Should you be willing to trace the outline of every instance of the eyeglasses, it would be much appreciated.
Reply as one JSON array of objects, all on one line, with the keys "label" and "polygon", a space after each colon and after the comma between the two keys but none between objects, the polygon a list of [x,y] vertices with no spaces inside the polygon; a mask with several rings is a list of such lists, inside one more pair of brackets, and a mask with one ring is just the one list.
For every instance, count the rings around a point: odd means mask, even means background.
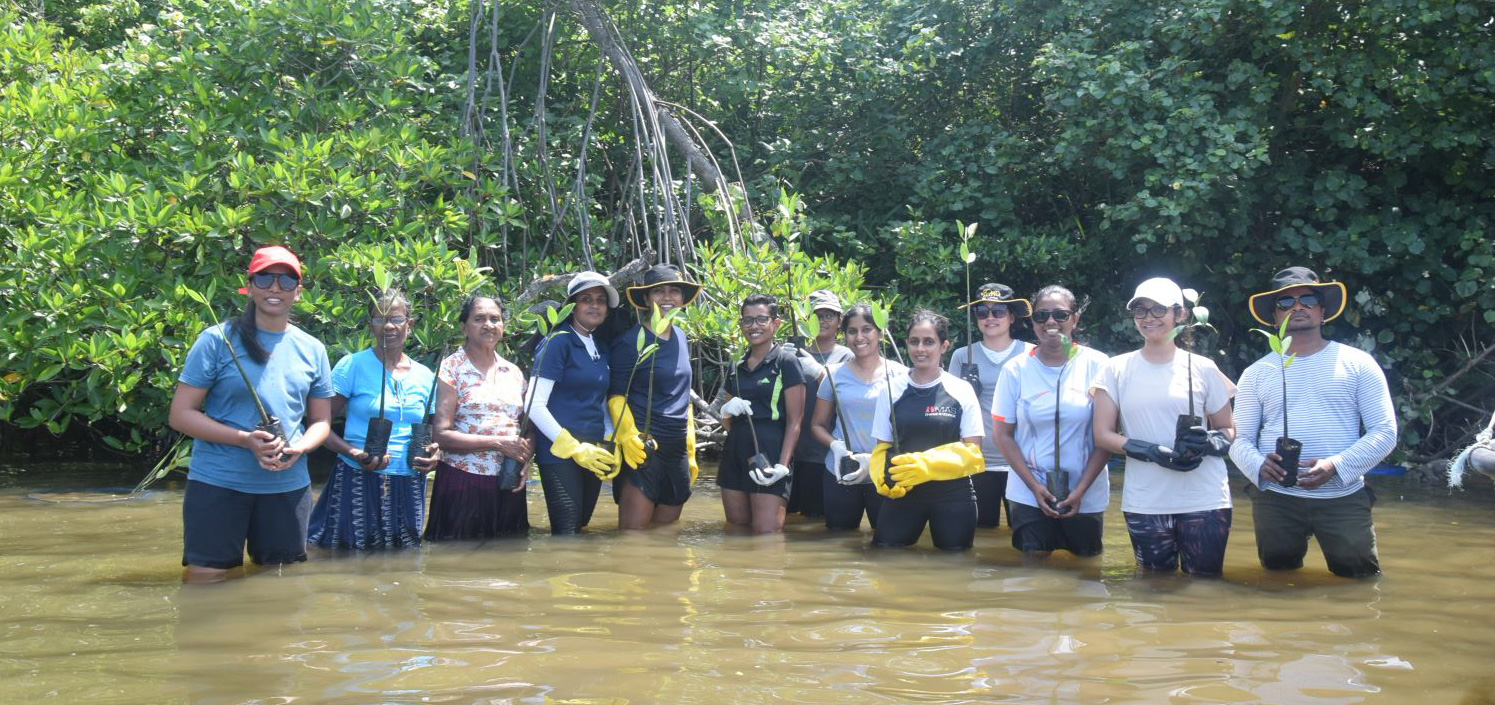
[{"label": "eyeglasses", "polygon": [[1064,309],[1056,309],[1051,311],[1047,310],[1035,310],[1032,315],[1032,319],[1038,323],[1042,323],[1046,322],[1052,317],[1053,320],[1061,323],[1069,320],[1074,313]]},{"label": "eyeglasses", "polygon": [[745,316],[740,318],[738,322],[741,327],[745,328],[756,325],[761,326],[766,325],[775,318],[764,314],[759,316]]},{"label": "eyeglasses", "polygon": [[1140,320],[1145,318],[1149,315],[1154,318],[1162,319],[1172,307],[1167,306],[1160,304],[1156,304],[1149,306],[1139,304],[1128,309],[1131,313],[1134,319]]},{"label": "eyeglasses", "polygon": [[982,304],[972,307],[972,313],[976,319],[981,320],[985,319],[989,317],[999,319],[1006,318],[1009,314],[1009,310],[1006,305],[991,305]]},{"label": "eyeglasses", "polygon": [[1274,303],[1277,310],[1284,311],[1290,311],[1296,304],[1300,304],[1305,308],[1311,309],[1318,308],[1321,304],[1320,297],[1316,294],[1303,294],[1297,297],[1291,296],[1282,296],[1277,298]]},{"label": "eyeglasses", "polygon": [[818,320],[832,320],[841,318],[841,314],[835,312],[830,310],[822,310],[815,313]]},{"label": "eyeglasses", "polygon": [[282,291],[290,291],[296,289],[299,285],[299,279],[293,275],[280,273],[268,273],[262,272],[251,275],[251,281],[255,287],[264,290],[269,290],[273,284],[277,284]]},{"label": "eyeglasses", "polygon": [[411,318],[403,316],[397,316],[393,317],[371,317],[369,320],[370,325],[376,327],[382,327],[386,325],[392,325],[397,327],[405,325]]}]

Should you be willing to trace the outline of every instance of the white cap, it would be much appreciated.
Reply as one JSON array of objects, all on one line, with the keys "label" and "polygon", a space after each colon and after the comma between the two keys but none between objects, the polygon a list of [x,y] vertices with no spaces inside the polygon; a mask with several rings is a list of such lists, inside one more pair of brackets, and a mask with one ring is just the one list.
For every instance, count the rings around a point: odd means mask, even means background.
[{"label": "white cap", "polygon": [[1131,300],[1127,303],[1126,308],[1130,308],[1140,299],[1146,298],[1168,307],[1182,307],[1184,303],[1182,289],[1170,279],[1158,277],[1149,279],[1138,285]]},{"label": "white cap", "polygon": [[619,293],[606,277],[594,271],[584,271],[577,274],[570,280],[567,290],[567,298],[570,299],[580,292],[592,288],[599,287],[604,288],[608,296],[608,302],[609,308],[615,308],[619,306],[620,300]]}]

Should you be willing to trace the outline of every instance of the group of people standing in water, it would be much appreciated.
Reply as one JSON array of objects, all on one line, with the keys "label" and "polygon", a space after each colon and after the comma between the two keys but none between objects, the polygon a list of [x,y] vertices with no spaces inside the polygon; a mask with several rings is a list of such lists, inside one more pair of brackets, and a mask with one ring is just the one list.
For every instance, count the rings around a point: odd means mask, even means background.
[{"label": "group of people standing in water", "polygon": [[[859,530],[865,516],[878,546],[912,546],[927,529],[939,549],[970,549],[980,528],[998,527],[1005,513],[1013,547],[1034,558],[1062,549],[1083,557],[1100,554],[1112,454],[1127,456],[1121,506],[1137,562],[1148,570],[1220,575],[1233,514],[1225,457],[1230,456],[1251,482],[1259,557],[1266,568],[1297,569],[1315,535],[1334,573],[1362,578],[1380,572],[1363,474],[1393,449],[1397,432],[1384,375],[1369,355],[1322,338],[1322,325],[1344,311],[1345,288],[1296,266],[1278,273],[1270,290],[1251,297],[1252,317],[1295,336],[1284,355],[1266,355],[1243,373],[1239,390],[1210,360],[1177,347],[1191,314],[1178,284],[1158,277],[1141,283],[1126,307],[1143,342],[1139,349],[1113,357],[1074,342],[1086,305],[1064,286],[1048,285],[1026,300],[1004,284],[988,283],[961,309],[975,321],[981,338],[951,353],[947,318],[930,310],[915,311],[901,335],[883,329],[880,312],[863,303],[846,308],[830,291],[811,295],[820,335],[800,347],[780,341],[780,301],[751,295],[737,309],[745,353],[725,375],[722,395],[713,405],[727,428],[716,479],[727,524],[760,533],[781,531],[790,512],[821,518],[829,530]],[[305,561],[307,546],[356,549],[397,548],[430,541],[526,534],[525,479],[538,471],[553,534],[579,534],[590,522],[604,486],[610,483],[622,530],[677,522],[697,477],[690,346],[672,319],[701,293],[675,266],[656,265],[622,295],[600,274],[582,271],[568,281],[566,317],[537,340],[529,375],[497,352],[508,316],[497,298],[473,295],[460,308],[463,345],[432,370],[404,353],[414,314],[401,292],[388,289],[372,303],[367,321],[374,345],[330,365],[324,346],[289,321],[301,288],[301,263],[289,250],[275,246],[258,249],[249,264],[244,314],[204,331],[189,352],[171,408],[171,426],[195,439],[184,502],[184,563],[189,580],[212,580],[243,564],[244,547],[257,565]],[[314,505],[305,455],[323,444],[337,455],[337,466]],[[1275,445],[1291,413],[1303,460],[1289,468]],[[631,328],[612,320],[624,299],[639,315]],[[884,356],[884,342],[902,340],[907,365]],[[437,471],[427,509],[425,473]],[[429,442],[414,429],[433,417]],[[382,424],[389,441],[369,443]],[[1015,337],[1030,328],[1036,344]]]}]

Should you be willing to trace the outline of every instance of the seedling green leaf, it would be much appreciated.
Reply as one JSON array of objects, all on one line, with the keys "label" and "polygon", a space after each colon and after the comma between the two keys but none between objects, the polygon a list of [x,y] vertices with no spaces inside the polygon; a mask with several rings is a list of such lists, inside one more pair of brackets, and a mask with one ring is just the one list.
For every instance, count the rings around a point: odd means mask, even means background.
[{"label": "seedling green leaf", "polygon": [[888,313],[880,304],[873,304],[871,307],[871,312],[874,323],[880,330],[886,331],[888,322]]}]

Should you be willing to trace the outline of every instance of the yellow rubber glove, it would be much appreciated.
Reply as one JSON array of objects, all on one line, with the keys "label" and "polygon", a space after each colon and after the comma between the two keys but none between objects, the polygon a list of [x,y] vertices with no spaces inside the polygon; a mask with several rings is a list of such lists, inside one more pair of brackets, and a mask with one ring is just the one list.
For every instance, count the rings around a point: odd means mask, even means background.
[{"label": "yellow rubber glove", "polygon": [[976,474],[984,469],[983,457],[978,446],[957,441],[919,452],[901,454],[892,458],[890,472],[898,486],[909,488],[931,481],[954,480]]},{"label": "yellow rubber glove", "polygon": [[614,431],[612,439],[615,445],[615,454],[634,468],[642,467],[646,457],[643,439],[637,428],[633,415],[622,395],[609,397],[607,404],[609,418],[614,421]]},{"label": "yellow rubber glove", "polygon": [[570,459],[583,468],[593,473],[603,480],[610,479],[616,461],[612,453],[597,445],[577,441],[569,431],[563,429],[552,445],[551,451],[557,458]]},{"label": "yellow rubber glove", "polygon": [[869,473],[877,493],[891,499],[897,499],[903,497],[908,489],[896,484],[890,487],[887,483],[889,479],[887,471],[887,454],[891,449],[891,444],[885,443],[878,443],[872,452],[869,467]]},{"label": "yellow rubber glove", "polygon": [[691,409],[687,408],[687,412],[685,445],[688,463],[690,484],[693,485],[699,474],[699,469],[696,458],[695,447],[695,426]]}]

